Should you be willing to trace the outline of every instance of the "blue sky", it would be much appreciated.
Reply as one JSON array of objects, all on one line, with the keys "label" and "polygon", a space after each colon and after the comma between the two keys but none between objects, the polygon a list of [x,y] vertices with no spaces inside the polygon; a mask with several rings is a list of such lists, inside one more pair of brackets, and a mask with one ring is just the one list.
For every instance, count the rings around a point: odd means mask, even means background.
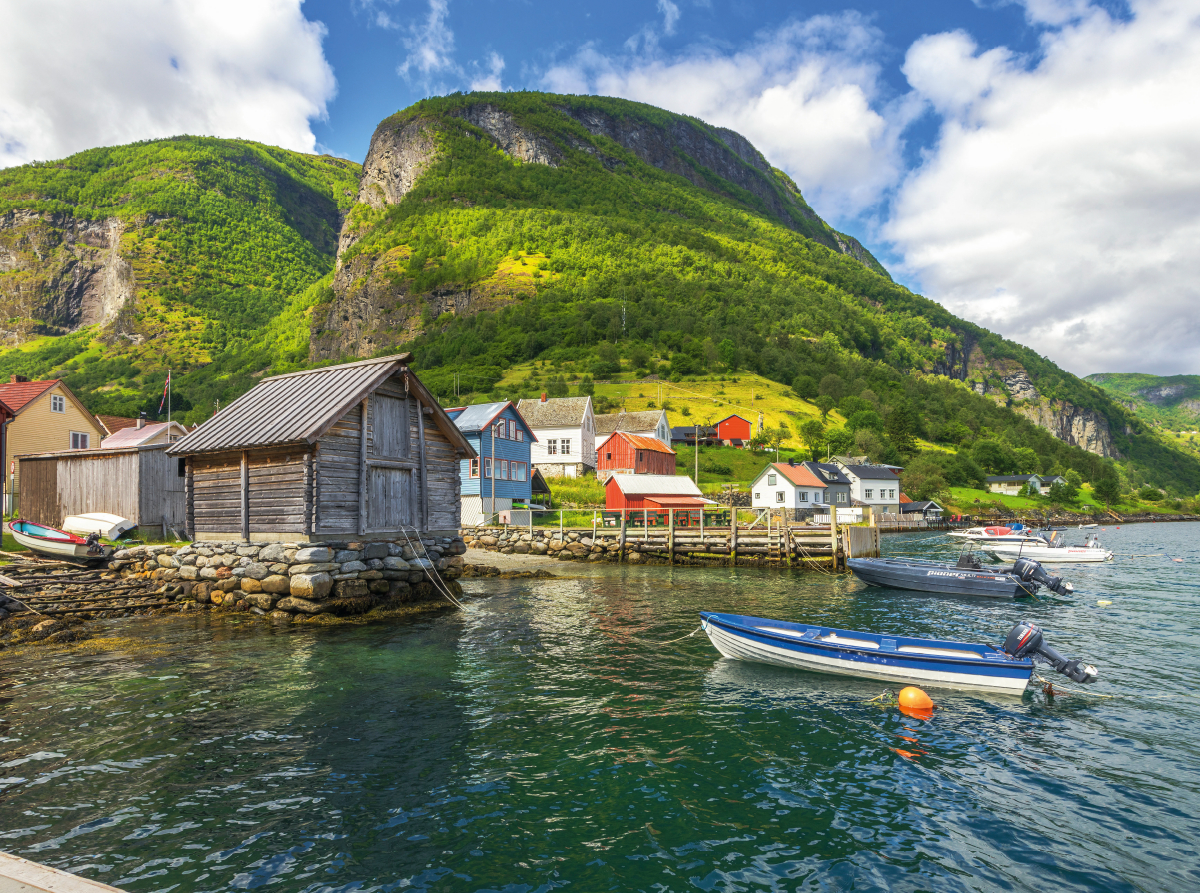
[{"label": "blue sky", "polygon": [[1072,371],[1200,372],[1200,101],[1200,0],[931,0],[927,2],[754,2],[750,0],[617,0],[568,4],[533,0],[184,0],[0,0],[0,167],[58,157],[86,148],[186,133],[248,138],[303,151],[327,151],[362,161],[377,122],[425,95],[472,89],[528,89],[623,96],[692,115],[742,133],[799,184],[810,204],[833,225],[860,238],[902,282],[966,318],[1031,346]]}]

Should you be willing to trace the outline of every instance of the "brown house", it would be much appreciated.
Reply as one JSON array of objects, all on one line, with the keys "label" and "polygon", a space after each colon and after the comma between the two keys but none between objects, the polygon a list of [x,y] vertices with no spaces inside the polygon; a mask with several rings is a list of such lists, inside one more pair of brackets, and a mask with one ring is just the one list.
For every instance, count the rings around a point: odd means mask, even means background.
[{"label": "brown house", "polygon": [[408,366],[411,353],[262,379],[258,385],[167,450],[185,461],[187,528],[199,540],[311,541],[366,536],[392,540],[419,532],[456,536],[461,522],[459,460],[477,457],[471,445]]},{"label": "brown house", "polygon": [[675,452],[656,438],[618,431],[610,435],[597,449],[597,476],[602,482],[615,472],[640,474],[675,475]]}]

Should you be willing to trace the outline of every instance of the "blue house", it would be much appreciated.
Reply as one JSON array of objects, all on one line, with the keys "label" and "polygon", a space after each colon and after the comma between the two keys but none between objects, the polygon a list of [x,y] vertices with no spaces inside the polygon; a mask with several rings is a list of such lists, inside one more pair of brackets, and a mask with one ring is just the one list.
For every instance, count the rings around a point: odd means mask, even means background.
[{"label": "blue house", "polygon": [[531,497],[531,445],[537,439],[513,403],[507,401],[450,409],[446,412],[478,454],[478,458],[460,461],[463,526],[475,526],[494,518],[498,512],[510,510],[515,502],[528,503]]}]

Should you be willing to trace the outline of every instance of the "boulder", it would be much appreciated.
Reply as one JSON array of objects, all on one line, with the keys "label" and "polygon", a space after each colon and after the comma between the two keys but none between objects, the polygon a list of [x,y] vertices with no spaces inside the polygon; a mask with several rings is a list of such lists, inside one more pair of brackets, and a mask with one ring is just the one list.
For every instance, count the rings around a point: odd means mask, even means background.
[{"label": "boulder", "polygon": [[355,579],[340,581],[336,584],[336,595],[340,598],[345,598],[362,597],[367,595],[369,591],[369,586],[368,582],[364,580]]},{"label": "boulder", "polygon": [[340,565],[340,573],[344,574],[349,573],[356,573],[368,570],[367,565],[362,562],[357,560],[353,560]]},{"label": "boulder", "polygon": [[296,552],[294,561],[298,564],[323,563],[332,561],[335,553],[332,549],[322,546],[315,546],[300,549]]},{"label": "boulder", "polygon": [[239,546],[236,550],[236,555],[244,557],[256,557],[260,551],[259,547],[253,546]]},{"label": "boulder", "polygon": [[318,573],[322,572],[339,571],[341,566],[332,562],[324,562],[320,563],[308,563],[291,565],[288,569],[289,575]]},{"label": "boulder", "polygon": [[390,581],[388,589],[389,597],[403,600],[408,598],[411,592],[411,588],[407,582],[401,581]]},{"label": "boulder", "polygon": [[361,556],[360,552],[356,550],[338,550],[334,555],[332,560],[339,564],[359,560]]},{"label": "boulder", "polygon": [[388,543],[370,543],[365,545],[362,551],[362,559],[383,559],[389,555]]},{"label": "boulder", "polygon": [[270,575],[270,571],[267,565],[259,562],[252,562],[243,568],[245,577],[261,581]]},{"label": "boulder", "polygon": [[488,535],[485,535],[478,538],[477,542],[485,546],[496,546],[499,541],[497,537]]},{"label": "boulder", "polygon": [[530,544],[526,542],[519,542],[514,547],[513,552],[520,554],[528,554],[531,548]]},{"label": "boulder", "polygon": [[267,577],[260,581],[261,585],[261,590],[264,592],[282,594],[290,592],[290,578],[281,574],[276,574]]},{"label": "boulder", "polygon": [[316,603],[300,597],[286,597],[277,602],[275,607],[282,610],[294,612],[299,612],[307,614],[317,614],[326,610],[326,606],[322,604]]},{"label": "boulder", "polygon": [[179,567],[179,564],[176,559],[169,555],[164,554],[157,557],[157,562],[160,567],[173,569]]},{"label": "boulder", "polygon": [[395,556],[389,556],[383,559],[383,565],[385,569],[396,570],[409,570],[409,564],[402,558]]},{"label": "boulder", "polygon": [[295,574],[290,577],[290,595],[299,599],[321,599],[328,595],[333,585],[333,580],[328,573],[310,573]]},{"label": "boulder", "polygon": [[378,580],[372,580],[369,584],[369,590],[373,593],[381,594],[389,592],[389,581],[380,579]]},{"label": "boulder", "polygon": [[280,562],[285,561],[285,554],[286,550],[282,544],[272,544],[260,550],[258,556],[259,560],[265,563]]},{"label": "boulder", "polygon": [[246,593],[257,593],[262,591],[262,587],[259,580],[249,577],[243,577],[240,583],[241,590]]},{"label": "boulder", "polygon": [[275,610],[270,613],[270,619],[276,621],[289,622],[293,619],[293,615],[287,611]]},{"label": "boulder", "polygon": [[185,565],[179,568],[179,577],[186,580],[196,580],[200,571],[194,566]]},{"label": "boulder", "polygon": [[212,580],[217,578],[217,568],[214,568],[205,566],[200,568],[198,573],[200,578],[208,580]]},{"label": "boulder", "polygon": [[382,570],[376,570],[372,569],[357,573],[357,578],[365,580],[376,580],[383,579],[384,575]]},{"label": "boulder", "polygon": [[[546,554],[548,550],[548,547],[546,543],[541,541],[535,541],[530,544],[530,551],[534,554]],[[462,555],[456,555],[455,560],[462,560]]]},{"label": "boulder", "polygon": [[250,605],[265,611],[271,610],[279,599],[278,595],[266,593],[254,593],[244,595],[245,601]]}]

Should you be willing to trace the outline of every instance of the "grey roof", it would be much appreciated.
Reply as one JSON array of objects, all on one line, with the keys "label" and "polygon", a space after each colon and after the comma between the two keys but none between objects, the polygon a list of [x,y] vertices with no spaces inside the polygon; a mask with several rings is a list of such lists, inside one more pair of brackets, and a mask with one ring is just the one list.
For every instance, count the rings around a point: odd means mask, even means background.
[{"label": "grey roof", "polygon": [[851,481],[844,475],[839,467],[830,463],[822,463],[811,461],[806,461],[800,464],[804,464],[817,478],[831,484],[843,484],[848,485]]},{"label": "grey roof", "polygon": [[537,399],[522,399],[516,407],[531,429],[573,427],[582,425],[591,398],[587,396],[580,397],[549,398],[544,402]]},{"label": "grey roof", "polygon": [[596,436],[607,436],[617,431],[636,433],[655,430],[662,416],[663,410],[645,410],[647,411],[625,412],[595,415]]},{"label": "grey roof", "polygon": [[861,479],[877,479],[895,481],[899,480],[898,476],[888,468],[883,466],[867,465],[847,465],[845,471]]},{"label": "grey roof", "polygon": [[[509,400],[495,403],[470,405],[464,408],[448,409],[448,413],[458,428],[465,433],[479,433],[490,425],[508,406],[512,405]],[[514,406],[514,412],[533,441],[538,440],[529,426]]]},{"label": "grey roof", "polygon": [[[403,354],[267,378],[169,448],[168,453],[180,455],[247,449],[284,444],[314,442],[355,405],[396,372],[404,369],[412,354]],[[474,451],[437,402],[411,372],[408,382],[424,405],[434,407],[434,422],[452,442],[474,455]]]},{"label": "grey roof", "polygon": [[901,514],[906,513],[925,512],[931,510],[942,510],[942,507],[935,502],[931,501],[921,501],[901,504]]},{"label": "grey roof", "polygon": [[986,482],[1027,482],[1033,478],[1043,479],[1041,475],[1027,474],[1020,474],[1018,475],[995,475],[986,477]]},{"label": "grey roof", "polygon": [[611,478],[625,495],[638,495],[687,496],[704,497],[692,479],[684,475],[636,474],[635,473],[614,473]]}]

